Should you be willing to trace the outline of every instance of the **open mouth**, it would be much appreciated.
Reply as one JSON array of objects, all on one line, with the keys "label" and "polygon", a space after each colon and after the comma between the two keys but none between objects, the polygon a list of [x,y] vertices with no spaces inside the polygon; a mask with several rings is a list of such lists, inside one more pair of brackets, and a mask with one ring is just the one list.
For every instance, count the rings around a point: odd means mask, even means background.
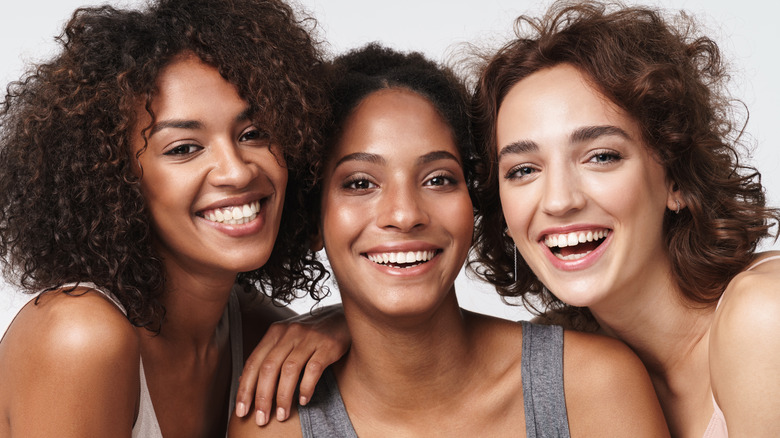
[{"label": "open mouth", "polygon": [[250,222],[256,218],[258,213],[261,209],[261,205],[267,198],[245,204],[213,209],[205,210],[196,213],[196,215],[210,221],[220,223],[232,225],[238,225]]},{"label": "open mouth", "polygon": [[374,263],[388,266],[396,268],[411,268],[426,263],[435,257],[442,250],[428,250],[424,251],[389,252],[385,253],[367,253],[363,255]]},{"label": "open mouth", "polygon": [[607,229],[601,229],[599,230],[580,231],[562,234],[552,234],[544,236],[544,243],[558,259],[569,261],[582,258],[586,256],[604,242],[611,230]]}]

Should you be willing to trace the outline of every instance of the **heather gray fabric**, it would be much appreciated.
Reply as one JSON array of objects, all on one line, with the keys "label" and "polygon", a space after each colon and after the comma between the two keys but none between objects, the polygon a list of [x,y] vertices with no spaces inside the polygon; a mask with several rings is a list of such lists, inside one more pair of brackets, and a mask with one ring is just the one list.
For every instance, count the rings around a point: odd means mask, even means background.
[{"label": "heather gray fabric", "polygon": [[[522,374],[526,424],[526,437],[531,438],[561,438],[570,437],[563,390],[563,330],[557,326],[545,326],[522,322],[523,327]],[[303,438],[358,438],[351,423],[339,391],[337,383],[329,367],[323,374],[309,403],[298,408]]]},{"label": "heather gray fabric", "polygon": [[311,400],[306,406],[298,406],[298,410],[303,438],[315,438],[319,437],[328,438],[357,438],[357,435],[350,421],[331,368],[327,368],[320,379]]},{"label": "heather gray fabric", "polygon": [[538,325],[523,321],[522,364],[523,395],[524,399],[527,438],[566,438],[570,437],[563,385],[563,329],[558,326],[550,326]]}]

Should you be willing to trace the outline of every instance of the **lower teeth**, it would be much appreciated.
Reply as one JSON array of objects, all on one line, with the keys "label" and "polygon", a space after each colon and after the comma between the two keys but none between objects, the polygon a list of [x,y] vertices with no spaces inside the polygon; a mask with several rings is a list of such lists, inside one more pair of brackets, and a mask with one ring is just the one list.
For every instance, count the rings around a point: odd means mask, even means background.
[{"label": "lower teeth", "polygon": [[581,259],[582,258],[588,255],[591,251],[584,252],[586,253],[571,254],[567,256],[563,256],[559,253],[555,254],[557,258],[568,261]]}]

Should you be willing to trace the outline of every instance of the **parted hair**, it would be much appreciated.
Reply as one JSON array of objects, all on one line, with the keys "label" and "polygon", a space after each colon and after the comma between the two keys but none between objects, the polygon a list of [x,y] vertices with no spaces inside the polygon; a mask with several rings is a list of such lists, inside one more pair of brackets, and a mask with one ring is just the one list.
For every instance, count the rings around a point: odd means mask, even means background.
[{"label": "parted hair", "polygon": [[450,128],[464,166],[464,173],[470,188],[472,184],[476,156],[469,127],[469,104],[470,96],[463,81],[453,73],[451,69],[426,58],[421,52],[402,52],[373,42],[365,46],[348,52],[334,59],[328,66],[332,114],[325,136],[329,148],[339,139],[346,120],[360,103],[372,93],[385,89],[399,88],[408,90],[418,94],[429,101]]},{"label": "parted hair", "polygon": [[320,155],[320,132],[328,113],[322,78],[319,48],[308,32],[314,21],[296,17],[296,12],[280,0],[159,0],[138,11],[107,6],[77,9],[59,37],[60,52],[51,60],[35,66],[19,80],[8,85],[0,110],[0,249],[5,276],[27,291],[60,288],[64,283],[89,281],[113,293],[127,310],[131,323],[157,330],[165,312],[158,299],[165,289],[165,274],[162,262],[152,244],[154,234],[139,185],[140,177],[132,172],[137,155],[132,153],[132,134],[138,130],[137,110],[144,107],[155,122],[151,106],[159,73],[177,56],[188,53],[215,67],[249,105],[253,121],[269,132],[290,172],[282,222],[277,242],[267,263],[259,270],[238,274],[238,282],[285,301],[302,289],[313,293],[316,281],[324,275],[324,267],[310,255],[310,230],[303,192],[313,184]]},{"label": "parted hair", "polygon": [[479,275],[496,285],[500,293],[506,296],[520,296],[531,309],[553,310],[565,307],[539,280],[521,257],[517,258],[517,278],[514,277],[514,247],[508,235],[499,197],[497,168],[496,119],[503,99],[515,84],[537,71],[561,64],[577,67],[605,97],[624,110],[638,122],[645,143],[662,164],[670,180],[674,182],[686,206],[679,214],[667,211],[664,221],[664,233],[675,281],[690,304],[697,305],[717,301],[732,277],[747,267],[760,239],[768,236],[780,217],[778,210],[766,207],[760,175],[756,169],[743,163],[741,158],[743,124],[735,120],[735,103],[726,92],[728,74],[716,42],[698,33],[696,20],[683,13],[668,17],[663,11],[644,7],[630,7],[617,3],[558,1],[540,19],[522,15],[515,22],[515,38],[483,61],[473,100],[473,128],[477,150],[485,166],[478,174],[476,242],[470,265]]}]

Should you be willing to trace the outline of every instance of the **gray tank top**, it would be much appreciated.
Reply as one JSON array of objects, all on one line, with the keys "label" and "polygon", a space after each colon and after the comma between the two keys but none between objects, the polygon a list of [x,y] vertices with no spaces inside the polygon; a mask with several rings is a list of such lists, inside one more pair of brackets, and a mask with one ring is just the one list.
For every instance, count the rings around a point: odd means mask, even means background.
[{"label": "gray tank top", "polygon": [[[523,334],[521,368],[527,438],[566,438],[570,437],[563,385],[563,329],[558,326],[544,326],[522,321]],[[323,374],[309,403],[298,408],[303,438],[358,438],[351,423],[331,369],[329,367]]]}]

